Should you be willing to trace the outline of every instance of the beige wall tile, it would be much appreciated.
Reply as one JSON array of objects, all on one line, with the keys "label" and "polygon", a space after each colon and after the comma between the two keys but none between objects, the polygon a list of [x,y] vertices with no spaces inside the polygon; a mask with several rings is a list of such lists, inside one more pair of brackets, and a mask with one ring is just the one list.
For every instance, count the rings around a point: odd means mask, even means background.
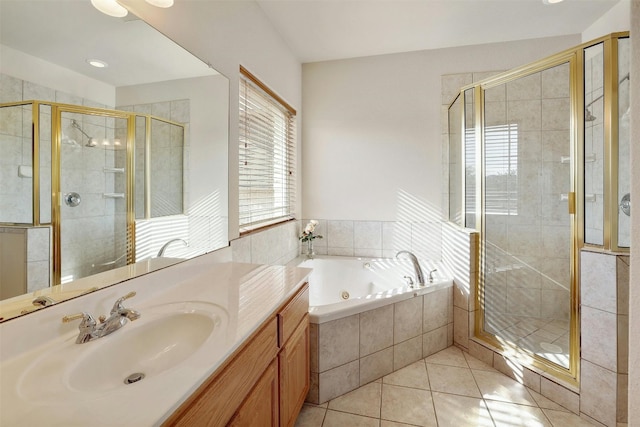
[{"label": "beige wall tile", "polygon": [[615,313],[617,309],[616,294],[617,290],[616,273],[616,257],[611,255],[582,251],[581,256],[581,302],[582,306],[587,306],[610,312]]},{"label": "beige wall tile", "polygon": [[617,369],[617,316],[614,314],[586,306],[583,306],[581,310],[581,357],[608,369],[615,372]]},{"label": "beige wall tile", "polygon": [[468,348],[469,334],[469,312],[465,310],[458,307],[454,307],[454,344],[462,346],[464,349]]},{"label": "beige wall tile", "polygon": [[493,367],[500,372],[514,380],[522,380],[523,374],[522,372],[523,368],[520,364],[511,360],[505,356],[498,353],[494,353],[493,362]]},{"label": "beige wall tile", "polygon": [[360,357],[373,353],[393,345],[394,323],[394,305],[388,305],[379,308],[361,313],[359,321],[360,323],[360,338],[359,351]]},{"label": "beige wall tile", "polygon": [[422,333],[422,316],[423,310],[422,306],[424,298],[416,297],[394,304],[394,344],[396,344],[421,335]]},{"label": "beige wall tile", "polygon": [[338,396],[342,395],[359,387],[359,360],[354,361],[319,374],[319,386],[318,399],[319,403],[323,403]]},{"label": "beige wall tile", "polygon": [[423,317],[422,332],[429,332],[445,326],[449,323],[449,313],[451,310],[452,288],[448,288],[426,294],[423,298]]},{"label": "beige wall tile", "polygon": [[583,360],[581,364],[581,379],[580,412],[585,414],[608,426],[615,426],[616,420],[616,412],[617,406],[616,402],[617,390],[617,374],[587,361]]},{"label": "beige wall tile", "polygon": [[629,314],[629,288],[630,284],[629,279],[629,257],[625,256],[617,256],[617,304],[618,314]]},{"label": "beige wall tile", "polygon": [[490,349],[485,347],[478,343],[472,340],[469,340],[469,346],[468,348],[470,355],[490,366],[494,365],[493,364],[493,357],[494,352]]},{"label": "beige wall tile", "polygon": [[541,377],[541,387],[540,394],[554,402],[562,406],[572,412],[578,414],[580,410],[580,395],[570,390],[563,387],[547,378]]},{"label": "beige wall tile", "polygon": [[506,84],[507,96],[507,100],[536,100],[541,98],[541,75],[539,72],[510,81]]},{"label": "beige wall tile", "polygon": [[325,371],[355,360],[359,358],[359,315],[355,315],[325,323],[319,325],[319,353],[318,368],[321,373]]},{"label": "beige wall tile", "polygon": [[314,323],[309,323],[310,355],[310,372],[319,372],[318,359],[319,350],[318,333],[319,325]]},{"label": "beige wall tile", "polygon": [[550,98],[569,97],[569,68],[567,63],[542,71],[542,98]]},{"label": "beige wall tile", "polygon": [[393,346],[394,353],[393,366],[393,370],[395,371],[421,359],[422,357],[422,335],[408,340]]},{"label": "beige wall tile", "polygon": [[439,328],[423,334],[422,357],[427,357],[435,353],[448,347],[448,325]]},{"label": "beige wall tile", "polygon": [[319,373],[310,372],[310,386],[305,401],[315,404],[319,404]]},{"label": "beige wall tile", "polygon": [[372,354],[363,357],[359,360],[360,364],[360,385],[367,384],[394,371],[393,367],[394,355],[393,347],[389,347],[387,348]]},{"label": "beige wall tile", "polygon": [[540,393],[540,384],[541,380],[539,374],[527,368],[524,368],[523,373],[523,384],[530,389],[536,392]]},{"label": "beige wall tile", "polygon": [[627,423],[628,419],[628,374],[617,374],[617,423]]},{"label": "beige wall tile", "polygon": [[629,315],[617,315],[617,322],[617,369],[618,373],[628,373],[629,345]]}]

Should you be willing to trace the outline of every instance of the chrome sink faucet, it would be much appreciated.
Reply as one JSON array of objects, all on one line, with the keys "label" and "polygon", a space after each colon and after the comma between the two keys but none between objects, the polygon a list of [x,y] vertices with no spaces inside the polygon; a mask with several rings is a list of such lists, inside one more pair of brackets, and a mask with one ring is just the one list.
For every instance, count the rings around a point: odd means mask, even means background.
[{"label": "chrome sink faucet", "polygon": [[79,334],[76,340],[76,344],[80,344],[92,341],[108,335],[119,329],[127,323],[127,320],[135,320],[140,317],[140,313],[135,310],[124,307],[122,303],[127,299],[131,298],[136,295],[136,292],[131,292],[126,295],[116,300],[108,318],[104,316],[99,317],[100,324],[98,325],[94,318],[89,314],[84,312],[73,315],[67,315],[62,318],[62,323],[67,323],[78,319],[82,319],[79,326]]},{"label": "chrome sink faucet", "polygon": [[188,248],[188,242],[185,240],[180,238],[176,238],[168,241],[161,247],[157,255],[158,258],[163,257],[164,253],[171,243],[176,242],[182,242],[186,248],[187,246]]},{"label": "chrome sink faucet", "polygon": [[407,254],[412,262],[415,272],[417,285],[421,287],[425,286],[424,274],[416,257],[412,252],[406,251],[405,250],[397,252],[396,257],[397,258],[402,254]]}]

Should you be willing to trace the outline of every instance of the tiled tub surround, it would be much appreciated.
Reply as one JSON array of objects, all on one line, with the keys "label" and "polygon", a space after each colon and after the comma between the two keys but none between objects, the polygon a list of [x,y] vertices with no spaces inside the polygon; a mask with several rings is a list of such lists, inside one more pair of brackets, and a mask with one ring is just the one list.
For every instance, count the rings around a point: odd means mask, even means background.
[{"label": "tiled tub surround", "polygon": [[307,401],[318,404],[348,392],[448,347],[453,341],[452,286],[442,289],[424,288],[426,294],[414,296],[414,293],[405,294],[407,299],[331,321],[316,323],[312,322],[310,326],[311,348],[311,385]]},{"label": "tiled tub surround", "polygon": [[[319,222],[314,232],[324,237],[313,241],[314,252],[318,255],[353,256],[360,257],[393,258],[399,250],[408,250],[412,252],[420,259],[440,260],[442,256],[441,252],[442,236],[442,221],[438,219],[425,217],[418,220],[396,221],[331,220],[314,218]],[[306,224],[310,220],[302,220],[301,224]],[[305,253],[306,247],[301,249],[301,253]]]}]

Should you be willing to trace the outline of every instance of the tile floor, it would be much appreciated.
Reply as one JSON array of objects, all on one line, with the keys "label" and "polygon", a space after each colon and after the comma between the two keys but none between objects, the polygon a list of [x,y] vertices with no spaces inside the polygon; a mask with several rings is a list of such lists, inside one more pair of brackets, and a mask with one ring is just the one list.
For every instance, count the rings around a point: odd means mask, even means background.
[{"label": "tile floor", "polygon": [[472,427],[492,427],[533,426],[556,427],[591,426],[591,424],[539,394],[529,389],[455,347],[450,347],[444,350],[319,406],[308,404],[304,405],[296,423],[296,427],[399,427],[407,426]]}]

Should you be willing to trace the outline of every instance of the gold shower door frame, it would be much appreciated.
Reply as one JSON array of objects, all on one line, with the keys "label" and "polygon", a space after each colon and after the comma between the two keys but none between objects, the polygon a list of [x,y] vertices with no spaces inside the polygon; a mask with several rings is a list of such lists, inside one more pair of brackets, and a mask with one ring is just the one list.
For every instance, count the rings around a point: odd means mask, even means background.
[{"label": "gold shower door frame", "polygon": [[[126,155],[125,177],[126,181],[126,253],[127,265],[135,262],[135,223],[134,200],[134,165],[135,114],[121,111],[55,103],[41,103],[51,106],[52,128],[51,160],[52,164],[51,171],[52,190],[51,199],[53,239],[52,249],[53,253],[52,262],[53,266],[52,285],[61,285],[62,258],[61,235],[61,155],[62,133],[62,113],[73,113],[121,119],[127,120]],[[38,122],[34,119],[34,128],[38,129]],[[39,154],[34,149],[34,158]]]},{"label": "gold shower door frame", "polygon": [[[577,123],[582,122],[576,116],[580,115],[582,76],[581,58],[580,59],[574,50],[554,55],[545,59],[484,81],[475,87],[476,137],[476,165],[481,184],[476,186],[476,198],[479,202],[476,207],[476,228],[481,230],[478,285],[476,295],[475,336],[480,339],[499,349],[504,353],[514,356],[525,365],[531,365],[555,375],[570,383],[577,385],[579,362],[578,287],[578,241],[580,216],[575,197],[578,185],[582,152],[577,143],[580,139]],[[569,285],[570,289],[570,315],[569,326],[570,336],[569,369],[503,340],[484,330],[485,318],[484,306],[485,272],[487,256],[486,228],[485,169],[483,158],[485,151],[484,94],[485,90],[564,64],[569,64],[569,91],[571,124],[569,128],[570,145],[569,195],[567,205],[567,215],[570,215],[570,263],[569,267],[570,273]]]},{"label": "gold shower door frame", "polygon": [[[614,197],[618,194],[618,89],[617,42],[619,38],[629,38],[629,32],[611,34],[575,47],[535,62],[461,88],[460,95],[464,97],[466,90],[472,89],[474,98],[476,169],[476,185],[475,228],[481,231],[479,247],[477,251],[479,269],[475,278],[475,309],[474,336],[506,355],[515,357],[525,366],[532,366],[575,387],[579,385],[580,369],[579,278],[580,264],[580,248],[591,247],[599,251],[629,252],[629,248],[619,247],[617,239],[617,202]],[[542,357],[500,340],[494,335],[484,330],[484,272],[486,257],[486,230],[484,190],[486,184],[483,156],[485,146],[484,135],[484,91],[516,79],[566,63],[570,66],[570,191],[568,195],[567,213],[571,215],[570,224],[571,237],[570,250],[570,328],[569,363],[568,369]],[[604,229],[604,245],[584,244],[584,161],[584,49],[599,43],[604,43],[604,95],[606,100],[604,115],[604,184],[605,192],[603,225]],[[461,135],[465,135],[464,108],[460,125]],[[462,197],[462,213],[466,212],[465,197]],[[465,158],[465,143],[461,147],[463,163]],[[462,171],[464,184],[465,167]]]}]

